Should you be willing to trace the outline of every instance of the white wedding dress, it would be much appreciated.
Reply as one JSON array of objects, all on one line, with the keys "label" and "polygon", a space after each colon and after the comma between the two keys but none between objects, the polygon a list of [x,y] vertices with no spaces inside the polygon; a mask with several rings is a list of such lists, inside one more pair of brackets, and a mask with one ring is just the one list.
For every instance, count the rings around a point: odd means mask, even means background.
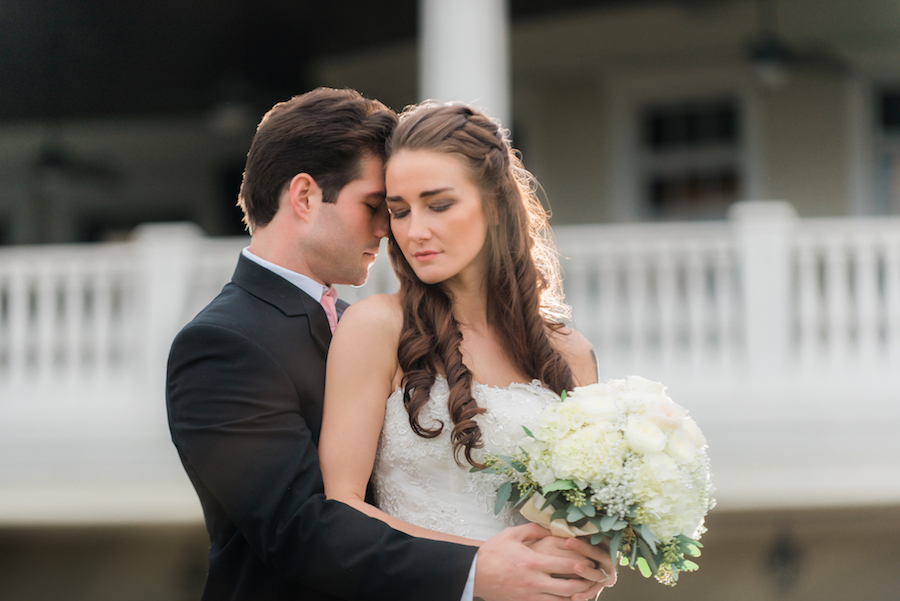
[{"label": "white wedding dress", "polygon": [[[505,480],[503,476],[480,472],[470,473],[467,462],[461,468],[454,460],[450,435],[452,424],[447,409],[448,387],[444,376],[437,376],[429,400],[420,413],[420,424],[431,428],[437,419],[445,424],[443,430],[437,438],[428,439],[415,435],[409,423],[408,414],[403,404],[403,394],[399,386],[387,399],[385,417],[374,466],[373,481],[377,504],[381,510],[399,519],[424,528],[469,538],[485,540],[509,526],[525,523],[525,519],[505,506],[498,516],[494,514],[497,487]],[[531,384],[515,383],[504,389],[475,383],[473,392],[477,403],[487,411],[476,418],[480,426],[484,448],[472,454],[480,461],[485,453],[517,455],[518,443],[526,435],[522,427],[535,424],[543,408],[549,403],[558,402],[560,398],[535,380]]]}]

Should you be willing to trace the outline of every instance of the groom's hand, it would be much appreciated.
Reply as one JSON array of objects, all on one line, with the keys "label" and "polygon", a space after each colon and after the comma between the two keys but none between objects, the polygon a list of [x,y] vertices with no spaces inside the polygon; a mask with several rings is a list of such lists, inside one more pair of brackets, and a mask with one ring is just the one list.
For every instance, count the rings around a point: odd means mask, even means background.
[{"label": "groom's hand", "polygon": [[[595,565],[592,555],[580,545],[583,541],[562,544],[574,546],[561,549],[557,541],[542,541],[551,537],[549,531],[534,523],[507,529],[485,542],[479,549],[477,556],[474,589],[474,596],[489,601],[559,601],[564,598],[579,601],[594,597],[602,587],[598,582],[606,579]],[[576,578],[555,578],[553,574],[575,574]],[[554,553],[548,552],[551,548],[555,549]]]}]

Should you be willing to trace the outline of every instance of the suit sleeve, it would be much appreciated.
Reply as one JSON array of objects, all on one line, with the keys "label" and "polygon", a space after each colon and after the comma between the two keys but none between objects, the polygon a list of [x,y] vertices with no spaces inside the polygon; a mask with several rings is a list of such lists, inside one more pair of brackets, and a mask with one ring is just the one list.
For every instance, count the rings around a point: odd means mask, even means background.
[{"label": "suit sleeve", "polygon": [[409,537],[341,503],[325,500],[314,439],[297,406],[298,390],[276,361],[253,341],[229,329],[212,325],[191,325],[181,332],[174,342],[169,359],[167,399],[172,437],[209,517],[209,506],[217,505],[265,564],[291,581],[346,599],[442,599],[459,601],[476,548]]}]

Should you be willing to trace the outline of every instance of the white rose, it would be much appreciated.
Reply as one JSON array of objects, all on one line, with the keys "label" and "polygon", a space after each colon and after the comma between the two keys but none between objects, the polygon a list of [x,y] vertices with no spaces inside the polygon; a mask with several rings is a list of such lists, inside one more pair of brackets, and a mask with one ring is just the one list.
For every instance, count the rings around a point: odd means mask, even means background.
[{"label": "white rose", "polygon": [[702,448],[706,446],[707,442],[699,427],[691,417],[686,417],[682,424],[682,428],[689,441],[697,448]]},{"label": "white rose", "polygon": [[662,399],[654,399],[647,402],[644,411],[644,417],[654,423],[659,427],[665,430],[673,430],[680,427],[687,415],[687,411],[666,397]]},{"label": "white rose", "polygon": [[636,393],[645,395],[649,397],[658,397],[663,396],[666,388],[663,384],[638,376],[628,376],[627,383],[628,388]]},{"label": "white rose", "polygon": [[689,463],[693,461],[697,455],[698,449],[688,438],[684,431],[678,430],[670,434],[665,450],[667,454],[680,463]]},{"label": "white rose", "polygon": [[586,397],[580,396],[569,399],[565,402],[574,404],[580,411],[586,424],[611,424],[611,422],[619,413],[615,400],[612,396],[604,395],[594,395]]},{"label": "white rose", "polygon": [[661,451],[666,447],[666,434],[655,424],[637,415],[631,415],[628,418],[624,434],[629,447],[636,453],[643,454]]}]

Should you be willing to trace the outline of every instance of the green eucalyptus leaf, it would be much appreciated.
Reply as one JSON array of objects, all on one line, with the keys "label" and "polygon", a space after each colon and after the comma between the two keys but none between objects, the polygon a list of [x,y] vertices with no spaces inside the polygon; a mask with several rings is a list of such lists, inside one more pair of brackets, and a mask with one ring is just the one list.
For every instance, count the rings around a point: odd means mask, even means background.
[{"label": "green eucalyptus leaf", "polygon": [[525,504],[531,497],[533,493],[533,490],[526,490],[524,494],[520,493],[520,498],[513,504],[512,508],[517,509]]},{"label": "green eucalyptus leaf", "polygon": [[655,556],[655,552],[651,552],[651,551],[646,545],[642,545],[640,549],[641,559],[645,560],[653,575],[657,574],[658,569],[658,565]]},{"label": "green eucalyptus leaf", "polygon": [[638,557],[636,563],[638,568],[642,575],[646,578],[650,577],[653,573],[649,566],[643,557]]},{"label": "green eucalyptus leaf", "polygon": [[568,507],[567,514],[567,522],[573,523],[585,517],[585,516],[581,509],[573,504]]},{"label": "green eucalyptus leaf", "polygon": [[546,493],[557,491],[568,490],[573,490],[577,489],[577,485],[571,480],[556,480],[556,481],[544,487],[543,488],[543,492]]},{"label": "green eucalyptus leaf", "polygon": [[699,565],[694,562],[689,560],[684,560],[683,564],[682,571],[695,571],[699,569]]},{"label": "green eucalyptus leaf", "polygon": [[528,437],[533,438],[535,438],[533,434],[528,428],[523,425],[523,429]]},{"label": "green eucalyptus leaf", "polygon": [[568,507],[564,507],[558,508],[551,516],[551,520],[561,519],[566,520],[568,513]]},{"label": "green eucalyptus leaf", "polygon": [[601,522],[599,526],[601,530],[605,531],[609,531],[615,529],[614,527],[619,520],[618,516],[614,515],[606,515],[601,518]]},{"label": "green eucalyptus leaf", "polygon": [[[597,545],[601,543],[606,535],[602,532],[591,535],[590,543],[593,545]],[[613,553],[611,553],[611,557],[615,557]]]},{"label": "green eucalyptus leaf", "polygon": [[494,511],[495,515],[500,513],[503,507],[509,499],[512,492],[512,482],[505,482],[498,488]]},{"label": "green eucalyptus leaf", "polygon": [[557,491],[545,496],[545,502],[541,508],[541,511],[554,504],[559,497],[561,493]]},{"label": "green eucalyptus leaf", "polygon": [[619,548],[623,535],[622,531],[617,531],[610,537],[610,556],[615,560],[619,552]]},{"label": "green eucalyptus leaf", "polygon": [[589,502],[581,507],[581,510],[584,515],[588,517],[594,517],[596,514],[596,508]]},{"label": "green eucalyptus leaf", "polygon": [[641,540],[639,538],[635,538],[634,542],[632,546],[632,550],[630,555],[629,560],[630,565],[635,565],[636,560],[637,558]]},{"label": "green eucalyptus leaf", "polygon": [[656,545],[659,541],[646,524],[639,524],[634,527],[636,531],[643,540],[649,547],[652,552],[656,554]]}]

